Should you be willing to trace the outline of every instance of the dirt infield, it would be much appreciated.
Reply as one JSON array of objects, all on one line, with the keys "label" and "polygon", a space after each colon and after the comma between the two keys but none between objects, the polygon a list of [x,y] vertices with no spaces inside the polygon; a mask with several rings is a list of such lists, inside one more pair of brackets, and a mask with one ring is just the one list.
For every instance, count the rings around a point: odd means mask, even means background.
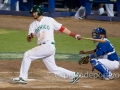
[{"label": "dirt infield", "polygon": [[[0,90],[42,90],[73,90],[71,89],[78,90],[119,90],[120,86],[119,84],[120,82],[120,68],[117,70],[113,71],[115,78],[114,80],[108,81],[101,80],[98,78],[96,78],[97,72],[97,71],[92,72],[91,70],[91,66],[90,64],[86,65],[83,65],[79,66],[77,62],[69,61],[56,61],[57,65],[65,68],[71,70],[76,71],[82,74],[82,78],[76,83],[74,84],[70,84],[69,81],[71,80],[61,78],[54,75],[49,72],[42,61],[43,60],[37,60],[32,62],[29,72],[29,75],[28,84],[24,85],[20,84],[13,84],[11,83],[11,79],[18,76],[21,63],[21,60],[1,60],[0,63]],[[76,20],[72,18],[74,17],[68,18],[69,17],[65,18],[56,18],[57,22],[58,21],[68,28],[72,31],[79,33],[84,36],[85,35],[91,35],[91,30],[96,27],[104,27],[107,31],[108,37],[110,36],[119,37],[120,35],[119,27],[120,23],[120,22],[99,21],[91,20]],[[0,15],[0,27],[2,28],[9,29],[28,30],[29,25],[32,21],[33,20],[32,17],[5,16]]]},{"label": "dirt infield", "polygon": [[34,90],[38,89],[47,90],[45,89],[54,90],[71,90],[73,89],[78,90],[76,89],[85,90],[89,90],[87,89],[93,90],[91,89],[98,90],[119,90],[120,86],[119,87],[120,79],[120,75],[119,71],[120,69],[113,72],[116,76],[117,77],[113,80],[109,81],[102,80],[96,77],[97,73],[96,71],[92,72],[91,71],[91,65],[88,64],[86,67],[85,65],[79,66],[76,62],[70,61],[72,62],[62,61],[58,61],[56,62],[58,66],[64,67],[64,68],[79,72],[82,76],[80,80],[76,83],[74,84],[70,84],[69,81],[71,80],[67,79],[61,78],[50,73],[46,68],[42,60],[37,60],[32,62],[29,72],[29,75],[28,84],[13,84],[11,83],[11,79],[18,76],[19,74],[19,70],[21,62],[21,60],[2,60],[0,62],[0,90],[2,89],[13,90]]}]

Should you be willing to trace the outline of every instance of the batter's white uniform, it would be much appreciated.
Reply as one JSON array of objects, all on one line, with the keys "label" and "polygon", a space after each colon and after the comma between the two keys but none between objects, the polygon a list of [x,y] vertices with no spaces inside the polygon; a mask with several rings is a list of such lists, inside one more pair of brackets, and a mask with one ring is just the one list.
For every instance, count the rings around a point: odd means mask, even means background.
[{"label": "batter's white uniform", "polygon": [[56,65],[54,56],[55,54],[55,47],[54,42],[55,44],[54,37],[54,30],[59,30],[61,28],[62,24],[59,23],[52,18],[50,17],[43,17],[41,21],[40,22],[36,20],[33,21],[30,25],[28,35],[32,34],[30,33],[35,33],[36,37],[37,35],[38,40],[37,42],[38,46],[29,50],[24,53],[23,61],[22,62],[20,72],[20,76],[18,77],[24,78],[22,79],[27,80],[28,76],[28,72],[30,65],[33,60],[39,59],[41,58],[46,66],[50,72],[55,74],[61,77],[65,78],[69,78],[71,79],[75,77],[75,72],[67,70],[61,67],[59,67]]}]

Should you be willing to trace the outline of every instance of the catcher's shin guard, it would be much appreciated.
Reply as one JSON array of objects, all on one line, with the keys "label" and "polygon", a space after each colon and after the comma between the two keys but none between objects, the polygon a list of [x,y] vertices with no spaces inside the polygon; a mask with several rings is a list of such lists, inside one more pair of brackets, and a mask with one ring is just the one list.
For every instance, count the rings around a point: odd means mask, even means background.
[{"label": "catcher's shin guard", "polygon": [[102,74],[104,79],[106,80],[108,78],[112,76],[112,74],[103,64],[98,61],[94,59],[93,59],[89,62],[92,64],[93,68],[94,68],[100,72]]}]

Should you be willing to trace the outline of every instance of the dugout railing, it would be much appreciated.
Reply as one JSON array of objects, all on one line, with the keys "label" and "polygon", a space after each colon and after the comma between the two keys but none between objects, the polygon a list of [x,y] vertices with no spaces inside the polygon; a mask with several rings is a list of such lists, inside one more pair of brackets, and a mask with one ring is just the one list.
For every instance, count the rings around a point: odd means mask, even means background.
[{"label": "dugout railing", "polygon": [[[86,9],[86,19],[98,20],[102,20],[115,21],[120,21],[120,0],[86,0],[86,7],[85,5]],[[117,15],[113,16],[115,17],[101,16],[95,16],[91,15],[91,7],[92,3],[93,3],[96,2],[106,4],[116,4],[117,6],[117,12],[116,10]]]},{"label": "dugout railing", "polygon": [[[101,20],[105,20],[116,21],[120,21],[120,0],[86,0],[86,19],[90,19]],[[110,3],[117,4],[117,16],[113,17],[103,16],[92,16],[90,12],[91,12],[91,3],[93,2],[106,3]],[[56,8],[55,4],[56,2],[55,1],[57,0],[48,0],[48,3],[47,12],[44,13],[45,16],[56,17],[62,17],[71,16],[75,16],[73,15],[77,12],[69,11],[60,11],[56,12],[55,9]],[[32,15],[28,12],[30,11],[15,11],[15,4],[17,0],[11,0],[10,6],[10,10],[9,11],[7,10],[0,10],[0,14],[3,15],[10,15],[25,16],[30,16]]]}]

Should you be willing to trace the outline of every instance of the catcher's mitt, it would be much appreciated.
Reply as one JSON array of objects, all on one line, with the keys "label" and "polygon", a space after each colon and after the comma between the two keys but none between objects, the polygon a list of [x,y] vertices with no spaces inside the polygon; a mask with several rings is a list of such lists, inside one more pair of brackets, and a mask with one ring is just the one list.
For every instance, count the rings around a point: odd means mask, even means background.
[{"label": "catcher's mitt", "polygon": [[90,56],[84,56],[86,57],[82,57],[79,61],[78,63],[79,65],[84,64],[88,64],[90,60]]}]

